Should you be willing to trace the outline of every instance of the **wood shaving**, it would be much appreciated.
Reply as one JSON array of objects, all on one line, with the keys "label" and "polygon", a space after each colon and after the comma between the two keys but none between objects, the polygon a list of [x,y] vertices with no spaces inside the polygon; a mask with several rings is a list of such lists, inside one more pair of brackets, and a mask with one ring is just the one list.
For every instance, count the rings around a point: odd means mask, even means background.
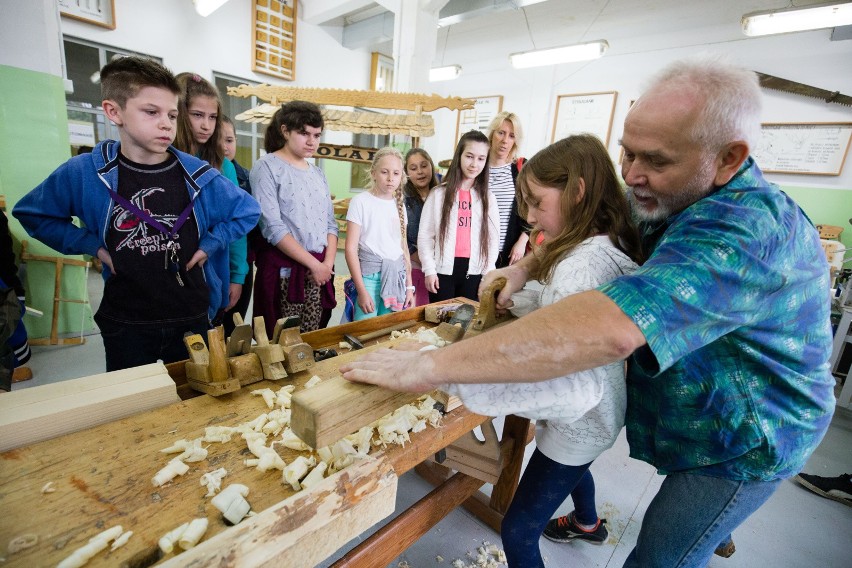
[{"label": "wood shaving", "polygon": [[51,493],[56,491],[56,489],[53,485],[54,482],[50,481],[45,484],[41,489],[41,494]]},{"label": "wood shaving", "polygon": [[38,535],[30,533],[17,536],[10,541],[7,547],[7,552],[11,555],[31,547],[37,544],[38,540]]}]

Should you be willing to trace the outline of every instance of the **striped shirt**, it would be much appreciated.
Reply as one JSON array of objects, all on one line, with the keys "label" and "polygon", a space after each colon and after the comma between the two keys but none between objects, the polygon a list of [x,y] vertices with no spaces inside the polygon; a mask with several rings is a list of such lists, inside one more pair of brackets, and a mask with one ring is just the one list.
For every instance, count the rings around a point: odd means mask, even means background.
[{"label": "striped shirt", "polygon": [[494,197],[498,207],[500,223],[500,232],[499,251],[503,249],[511,212],[513,199],[515,198],[515,187],[511,170],[512,163],[508,163],[502,166],[489,167],[489,189]]}]

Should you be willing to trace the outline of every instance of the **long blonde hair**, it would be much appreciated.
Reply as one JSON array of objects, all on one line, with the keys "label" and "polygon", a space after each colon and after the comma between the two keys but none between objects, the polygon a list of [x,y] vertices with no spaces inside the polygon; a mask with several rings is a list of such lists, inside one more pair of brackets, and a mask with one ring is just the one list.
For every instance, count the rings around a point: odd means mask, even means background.
[{"label": "long blonde hair", "polygon": [[[561,213],[566,222],[560,234],[536,248],[534,252],[539,260],[539,265],[532,277],[546,283],[551,279],[556,265],[578,245],[591,236],[602,233],[607,234],[615,245],[635,262],[642,263],[642,256],[639,235],[632,221],[626,196],[620,185],[611,159],[606,149],[598,138],[587,133],[567,137],[543,149],[525,163],[518,176],[518,205],[520,215],[527,217],[528,203],[532,198],[529,182],[562,190],[560,203]],[[535,242],[540,231],[533,230],[530,242]],[[580,192],[580,179],[584,182],[584,192]]]},{"label": "long blonde hair", "polygon": [[411,271],[410,257],[406,237],[406,224],[404,211],[403,194],[403,189],[406,183],[405,163],[402,155],[400,151],[393,147],[388,146],[380,149],[374,155],[369,172],[368,190],[372,193],[376,192],[377,188],[374,174],[381,159],[390,156],[395,157],[400,161],[401,177],[399,186],[394,189],[393,195],[395,202],[399,219],[401,239],[401,244],[407,272]]},{"label": "long blonde hair", "polygon": [[501,111],[492,120],[487,128],[486,135],[490,145],[493,145],[493,139],[495,131],[498,130],[504,121],[508,121],[512,124],[514,132],[514,144],[510,152],[509,157],[510,162],[514,162],[517,158],[519,152],[519,148],[523,139],[523,130],[518,116],[514,113],[506,111]]}]

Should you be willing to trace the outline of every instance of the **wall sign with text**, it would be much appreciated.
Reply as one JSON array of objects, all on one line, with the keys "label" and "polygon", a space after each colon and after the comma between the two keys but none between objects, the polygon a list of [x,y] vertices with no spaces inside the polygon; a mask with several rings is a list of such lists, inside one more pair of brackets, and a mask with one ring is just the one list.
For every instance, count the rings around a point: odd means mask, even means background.
[{"label": "wall sign with text", "polygon": [[591,93],[560,95],[557,98],[556,111],[551,139],[551,143],[573,134],[590,133],[596,136],[608,147],[616,99],[618,92],[600,92],[598,93]]},{"label": "wall sign with text", "polygon": [[502,95],[495,96],[473,97],[467,97],[476,101],[473,109],[458,111],[456,135],[456,142],[466,132],[473,130],[479,130],[485,134],[489,124],[496,115],[502,111],[503,99]]},{"label": "wall sign with text", "polygon": [[852,137],[852,123],[766,123],[762,125],[760,139],[756,147],[751,153],[761,170],[770,173],[778,173],[840,176],[849,150]]},{"label": "wall sign with text", "polygon": [[58,0],[59,9],[61,15],[84,22],[114,30],[116,28],[114,0]]}]

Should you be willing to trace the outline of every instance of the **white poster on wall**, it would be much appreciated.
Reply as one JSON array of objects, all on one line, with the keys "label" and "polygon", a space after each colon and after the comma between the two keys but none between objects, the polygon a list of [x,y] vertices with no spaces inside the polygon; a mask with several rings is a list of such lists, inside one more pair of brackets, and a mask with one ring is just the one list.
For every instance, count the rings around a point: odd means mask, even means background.
[{"label": "white poster on wall", "polygon": [[95,138],[94,125],[89,122],[70,120],[68,121],[69,139],[71,146],[95,146],[96,143]]}]

